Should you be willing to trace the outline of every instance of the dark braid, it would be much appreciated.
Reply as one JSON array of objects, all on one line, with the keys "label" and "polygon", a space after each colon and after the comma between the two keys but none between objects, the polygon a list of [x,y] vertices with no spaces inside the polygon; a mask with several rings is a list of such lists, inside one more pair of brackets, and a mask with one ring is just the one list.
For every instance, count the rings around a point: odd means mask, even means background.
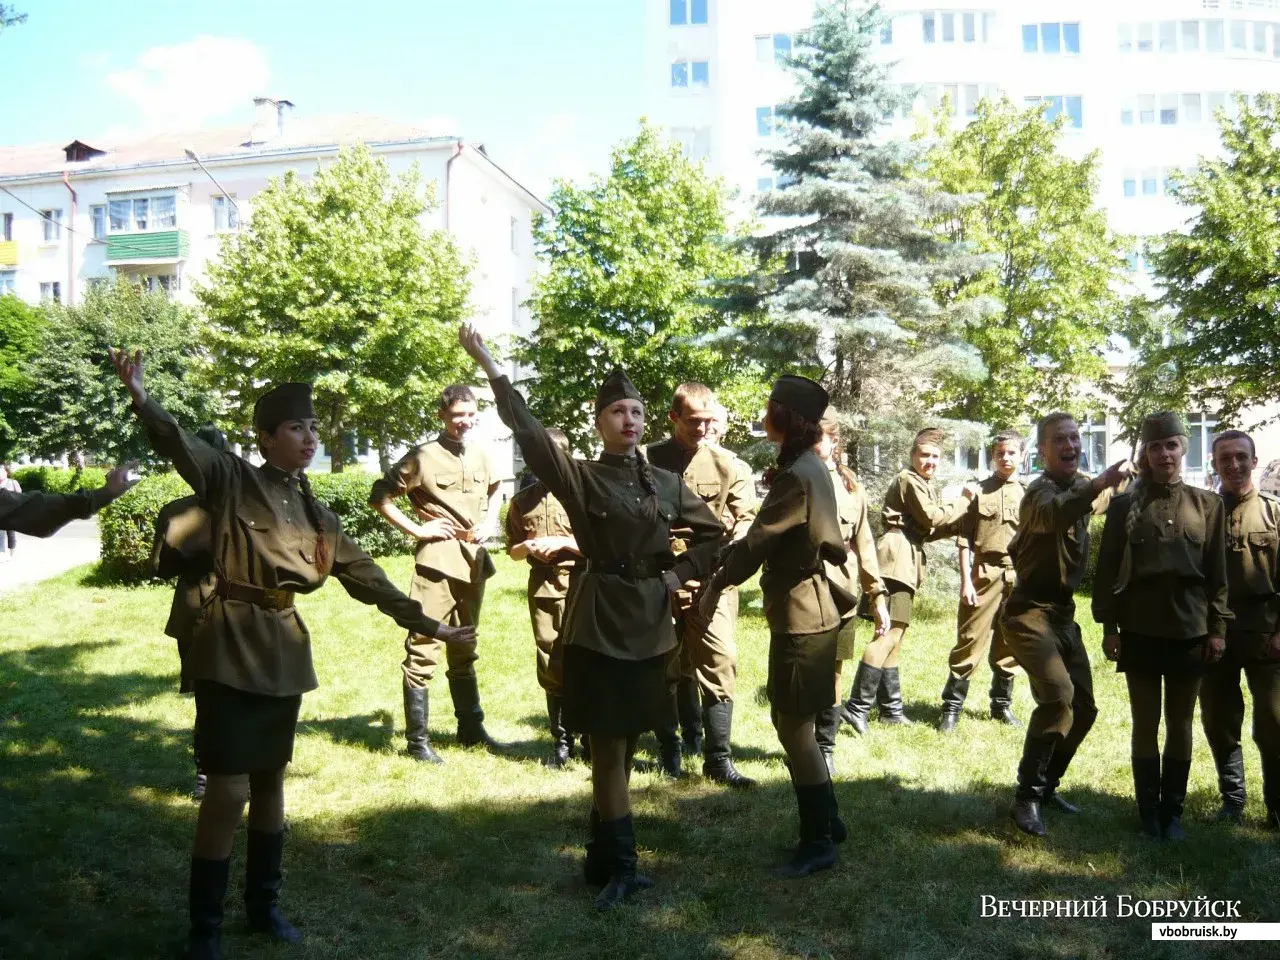
[{"label": "dark braid", "polygon": [[641,449],[637,446],[635,453],[638,479],[647,496],[642,506],[642,514],[646,520],[653,521],[658,517],[658,499],[656,482],[650,465]]},{"label": "dark braid", "polygon": [[331,565],[331,560],[325,532],[324,521],[309,481],[305,471],[299,471],[298,478],[306,513],[316,533],[314,566],[323,575],[328,575]]}]

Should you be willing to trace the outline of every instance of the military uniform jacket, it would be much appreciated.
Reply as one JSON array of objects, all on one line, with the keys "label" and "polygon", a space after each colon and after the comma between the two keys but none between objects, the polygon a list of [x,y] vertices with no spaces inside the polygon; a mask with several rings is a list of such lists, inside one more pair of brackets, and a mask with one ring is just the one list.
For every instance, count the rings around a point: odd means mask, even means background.
[{"label": "military uniform jacket", "polygon": [[1013,565],[1008,546],[1017,532],[1022,498],[1026,490],[1024,482],[1015,477],[1006,481],[993,474],[980,484],[978,495],[971,500],[959,523],[957,547],[967,547],[972,551],[974,568],[983,566],[1011,569]]},{"label": "military uniform jacket", "polygon": [[[477,446],[466,446],[443,434],[438,438],[410,451],[372,486],[369,503],[375,505],[385,500],[407,495],[419,515],[425,517],[446,516],[466,530],[481,526],[487,513],[490,487],[495,481],[491,463],[485,451]],[[493,576],[495,569],[487,551],[479,545],[456,539],[418,543],[414,562],[421,571],[432,571],[462,582],[475,582]]]},{"label": "military uniform jacket", "polygon": [[0,489],[0,530],[10,530],[36,537],[48,537],[70,521],[76,519],[86,519],[107,503],[108,499],[105,489],[101,488],[91,491],[81,491],[71,494],[48,494],[36,491],[20,493]]},{"label": "military uniform jacket", "polygon": [[[155,451],[170,459],[209,512],[215,575],[220,579],[264,588],[311,593],[328,579],[314,565],[315,532],[306,514],[298,479],[268,464],[258,468],[232,453],[218,451],[185,431],[151,398],[137,411]],[[318,685],[312,662],[309,633],[295,607],[279,610],[213,595],[203,609],[186,666],[189,676],[264,695],[289,696],[309,691]],[[440,623],[424,614],[419,603],[406,597],[387,578],[379,566],[342,530],[340,519],[322,503],[317,503],[332,561],[331,573],[354,599],[373,605],[411,633],[434,635]]]},{"label": "military uniform jacket", "polygon": [[1234,618],[1230,626],[1231,631],[1274,634],[1280,623],[1280,500],[1253,489],[1238,500],[1229,494],[1223,496],[1227,511],[1226,555],[1229,605]]},{"label": "military uniform jacket", "polygon": [[1060,481],[1045,472],[1029,483],[1021,499],[1017,532],[1009,545],[1015,571],[1015,583],[1009,606],[1015,608],[1031,604],[1074,604],[1074,593],[1083,578],[1089,555],[1089,519],[1096,497],[1090,477],[1079,473]]},{"label": "military uniform jacket", "polygon": [[[513,432],[527,465],[566,509],[579,550],[587,561],[572,580],[565,617],[564,643],[581,646],[620,660],[641,660],[667,653],[678,643],[665,582],[644,567],[671,569],[682,583],[707,575],[724,536],[724,528],[707,505],[675,475],[659,468],[652,469],[658,496],[658,522],[643,517],[641,500],[645,498],[634,458],[605,454],[597,461],[579,461],[559,448],[528,409],[521,395],[506,377],[491,381],[500,417]],[[691,547],[677,558],[670,549],[671,530],[688,529]],[[621,572],[628,568],[638,571],[634,576]]]},{"label": "military uniform jacket", "polygon": [[885,494],[882,515],[886,531],[877,544],[877,556],[882,578],[900,583],[914,591],[922,581],[926,560],[923,544],[954,533],[954,527],[968,504],[964,499],[949,507],[941,504],[929,481],[911,469],[904,469],[892,480]]},{"label": "military uniform jacket", "polygon": [[766,619],[773,634],[805,635],[829,631],[841,623],[827,578],[825,564],[842,565],[847,561],[847,551],[840,527],[834,492],[825,463],[811,450],[805,450],[791,464],[777,471],[770,490],[745,538],[728,547],[717,580],[737,585],[746,581],[763,565],[761,584]]},{"label": "military uniform jacket", "polygon": [[152,575],[161,580],[177,579],[169,617],[164,633],[178,641],[180,653],[184,658],[205,604],[213,594],[216,581],[213,558],[210,515],[197,498],[191,496],[174,500],[161,509],[156,519],[152,555]]},{"label": "military uniform jacket", "polygon": [[[573,537],[573,532],[568,513],[542,482],[535,482],[518,492],[509,503],[506,524],[506,534],[509,547],[528,540],[544,537]],[[529,599],[563,599],[567,596],[570,575],[577,565],[578,556],[568,551],[560,551],[551,562],[544,562],[529,554],[527,559],[530,566],[528,593]]]},{"label": "military uniform jacket", "polygon": [[[690,451],[672,437],[647,447],[647,455],[651,464],[680,476],[688,487],[700,497],[721,521],[730,540],[738,540],[745,536],[756,515],[756,503],[753,478],[749,466],[732,452],[704,444]],[[678,553],[689,546],[689,530],[678,529],[673,532],[673,547]]]},{"label": "military uniform jacket", "polygon": [[[1226,512],[1222,499],[1214,493],[1179,482],[1166,485],[1143,480],[1132,490],[1114,497],[1107,510],[1094,585],[1093,614],[1107,634],[1127,632],[1174,639],[1191,639],[1208,635],[1224,637],[1229,619],[1226,549]],[[1141,511],[1131,530],[1125,528],[1133,497],[1140,497]]]},{"label": "military uniform jacket", "polygon": [[[880,576],[875,543],[869,520],[869,509],[860,485],[853,493],[847,489],[833,460],[826,469],[834,491],[842,540],[850,549],[845,564],[827,564],[827,578],[849,593],[856,595],[859,585],[863,594],[872,598],[886,591]],[[853,618],[856,610],[850,609],[845,615],[846,619]]]}]

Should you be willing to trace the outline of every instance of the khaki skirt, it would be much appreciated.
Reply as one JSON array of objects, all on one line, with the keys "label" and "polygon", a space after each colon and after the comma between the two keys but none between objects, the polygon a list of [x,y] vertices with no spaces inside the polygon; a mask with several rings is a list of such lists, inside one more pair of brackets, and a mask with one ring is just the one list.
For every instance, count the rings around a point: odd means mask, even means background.
[{"label": "khaki skirt", "polygon": [[839,626],[822,633],[797,635],[772,633],[769,650],[767,690],[772,707],[781,712],[803,716],[817,713],[835,704],[835,668]]},{"label": "khaki skirt", "polygon": [[209,680],[197,679],[194,683],[197,717],[200,736],[200,762],[205,773],[221,775],[249,774],[276,770],[291,762],[301,695],[279,697],[247,692]]}]

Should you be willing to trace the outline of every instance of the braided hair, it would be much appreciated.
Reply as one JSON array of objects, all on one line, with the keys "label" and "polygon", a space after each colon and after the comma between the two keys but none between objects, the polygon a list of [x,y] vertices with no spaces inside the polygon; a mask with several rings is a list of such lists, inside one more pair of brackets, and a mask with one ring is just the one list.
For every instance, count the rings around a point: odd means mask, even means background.
[{"label": "braided hair", "polygon": [[315,557],[314,564],[320,575],[327,575],[331,567],[331,562],[323,517],[306,473],[299,470],[298,479],[306,513],[316,533],[314,553]]},{"label": "braided hair", "polygon": [[658,499],[656,482],[650,465],[642,450],[638,446],[635,450],[637,473],[639,482],[647,497],[642,504],[642,515],[646,520],[653,521],[658,518]]}]

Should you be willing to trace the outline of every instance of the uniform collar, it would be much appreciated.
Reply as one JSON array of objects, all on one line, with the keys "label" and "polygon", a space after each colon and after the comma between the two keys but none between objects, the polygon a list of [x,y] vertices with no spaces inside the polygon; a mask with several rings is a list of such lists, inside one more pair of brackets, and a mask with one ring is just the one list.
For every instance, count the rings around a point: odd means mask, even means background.
[{"label": "uniform collar", "polygon": [[636,462],[635,454],[629,455],[612,454],[602,452],[599,458],[599,462],[605,465],[619,467],[633,466]]},{"label": "uniform collar", "polygon": [[1222,497],[1226,505],[1229,512],[1257,497],[1258,490],[1255,484],[1246,494],[1239,494],[1223,492]]},{"label": "uniform collar", "polygon": [[465,444],[453,438],[445,432],[441,432],[438,437],[438,441],[441,446],[449,452],[459,456],[465,452]]},{"label": "uniform collar", "polygon": [[298,477],[279,468],[269,462],[265,462],[260,469],[267,478],[276,483],[291,488],[295,488],[299,485]]},{"label": "uniform collar", "polygon": [[1183,480],[1178,480],[1171,483],[1159,483],[1149,479],[1145,479],[1144,485],[1148,492],[1148,498],[1169,498],[1183,486]]}]

